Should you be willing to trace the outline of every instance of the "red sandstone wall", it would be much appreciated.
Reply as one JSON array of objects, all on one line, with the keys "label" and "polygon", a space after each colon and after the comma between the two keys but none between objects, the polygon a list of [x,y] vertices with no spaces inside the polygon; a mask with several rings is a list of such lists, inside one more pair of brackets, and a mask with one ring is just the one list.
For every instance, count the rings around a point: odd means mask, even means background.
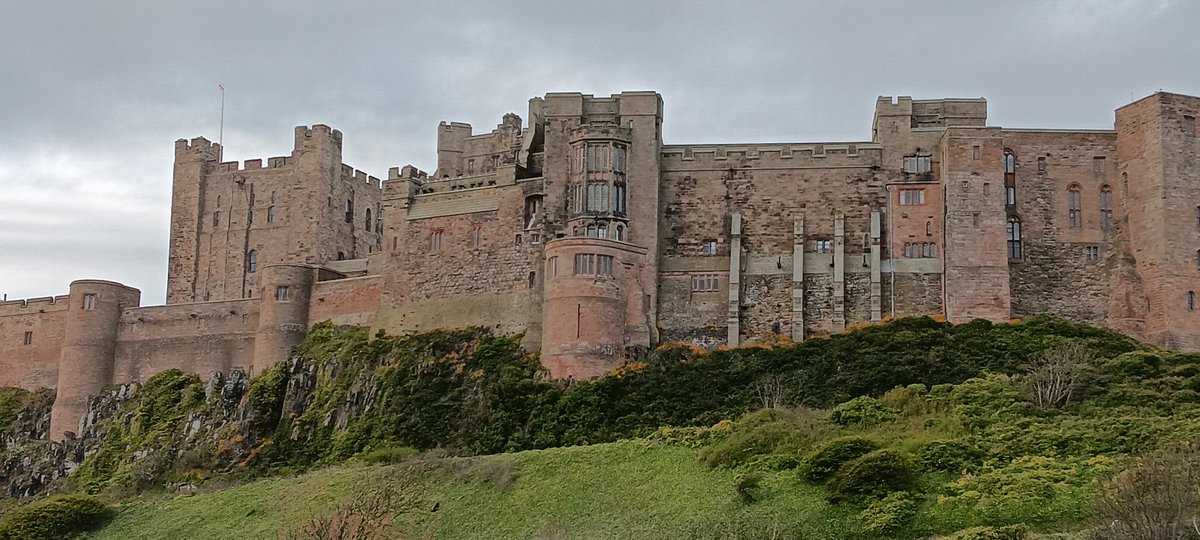
[{"label": "red sandstone wall", "polygon": [[[430,184],[433,193],[420,195],[408,206],[407,197],[388,200],[385,204],[385,222],[388,254],[387,267],[381,285],[380,309],[374,325],[392,332],[423,331],[432,329],[475,325],[492,327],[503,333],[522,333],[535,318],[540,323],[540,302],[533,302],[540,283],[542,230],[525,231],[523,217],[526,196],[541,193],[541,178],[513,182],[513,168],[507,168],[508,179],[499,185],[462,189],[450,189],[455,180]],[[430,239],[435,231],[440,232],[440,248],[434,250]],[[479,237],[472,234],[478,227]]]},{"label": "red sandstone wall", "polygon": [[234,367],[247,368],[252,365],[255,333],[258,321],[259,299],[254,299],[126,309],[123,313],[118,328],[117,343],[112,382],[142,381],[157,373],[173,368],[206,376],[213,371],[227,371]]},{"label": "red sandstone wall", "polygon": [[380,276],[365,276],[361,277],[319,282],[315,284],[310,300],[309,325],[328,320],[336,324],[341,324],[371,326],[374,322],[375,315],[379,307],[381,289],[383,280]]},{"label": "red sandstone wall", "polygon": [[[1022,221],[1023,258],[1009,261],[1013,317],[1051,314],[1077,321],[1100,326],[1107,324],[1112,278],[1121,258],[1116,227],[1122,221],[1125,198],[1117,175],[1116,132],[1077,132],[1027,130],[1004,130],[1004,147],[1016,155],[1015,175],[1017,203],[1010,213]],[[1072,185],[1079,186],[1081,197],[1081,228],[1070,227],[1068,208],[1068,192]],[[1100,192],[1105,185],[1111,189],[1113,218],[1109,229],[1101,228],[1100,209]],[[1099,247],[1100,260],[1088,260],[1084,249],[1089,246]],[[1094,172],[1095,157],[1105,157],[1102,173]],[[1039,170],[1038,158],[1043,160],[1045,170]],[[999,168],[1002,164],[997,162],[990,165]]]},{"label": "red sandstone wall", "polygon": [[[68,296],[56,296],[0,303],[0,386],[17,387],[28,389],[53,388],[57,383],[58,369],[65,324],[65,313],[68,307]],[[32,332],[31,343],[25,346],[25,332]]]}]

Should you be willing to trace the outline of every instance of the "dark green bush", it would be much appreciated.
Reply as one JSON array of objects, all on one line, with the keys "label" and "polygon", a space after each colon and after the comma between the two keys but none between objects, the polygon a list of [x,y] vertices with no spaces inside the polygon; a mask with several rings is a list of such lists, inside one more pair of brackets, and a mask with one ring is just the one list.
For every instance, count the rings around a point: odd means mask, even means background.
[{"label": "dark green bush", "polygon": [[980,449],[966,442],[950,440],[937,440],[924,443],[917,449],[917,461],[925,471],[937,471],[960,472],[964,470],[969,470],[979,465],[982,458],[982,453]]},{"label": "dark green bush", "polygon": [[860,515],[861,530],[868,535],[887,538],[895,538],[897,534],[906,529],[918,513],[919,506],[918,501],[909,492],[894,492],[879,500],[871,503]]},{"label": "dark green bush", "polygon": [[878,400],[868,396],[860,396],[835,406],[830,416],[830,420],[836,424],[843,426],[859,426],[868,427],[894,420],[897,416],[899,411],[892,407],[882,404]]},{"label": "dark green bush", "polygon": [[762,493],[761,487],[762,475],[755,471],[749,471],[738,475],[735,479],[735,493],[738,501],[744,504],[750,504],[760,500]]},{"label": "dark green bush", "polygon": [[41,500],[9,511],[0,520],[0,540],[45,540],[70,538],[79,533],[100,528],[113,516],[115,511],[95,497],[83,495],[60,495]]},{"label": "dark green bush", "polygon": [[893,450],[882,449],[874,451],[847,463],[835,474],[828,485],[830,501],[835,503],[859,501],[865,499],[878,499],[897,491],[917,491],[918,477],[914,466],[908,458]]},{"label": "dark green bush", "polygon": [[1023,540],[1027,538],[1026,527],[1019,525],[1014,526],[994,527],[976,527],[960,531],[944,539],[945,540]]},{"label": "dark green bush", "polygon": [[359,456],[365,462],[371,464],[394,464],[406,461],[420,454],[419,450],[409,447],[387,447],[365,452]]},{"label": "dark green bush", "polygon": [[806,456],[801,465],[801,476],[808,481],[816,483],[823,482],[833,475],[846,463],[879,449],[880,445],[876,442],[866,438],[855,436],[830,439],[824,442]]}]

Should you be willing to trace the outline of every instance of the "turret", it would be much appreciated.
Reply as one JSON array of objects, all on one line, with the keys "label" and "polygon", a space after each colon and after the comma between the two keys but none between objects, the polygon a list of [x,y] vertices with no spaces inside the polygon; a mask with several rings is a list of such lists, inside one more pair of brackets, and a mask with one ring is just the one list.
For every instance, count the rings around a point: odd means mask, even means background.
[{"label": "turret", "polygon": [[438,178],[460,176],[462,172],[462,161],[464,152],[466,148],[466,140],[472,135],[472,128],[470,124],[455,122],[441,122],[438,128],[437,146],[438,158],[437,169],[434,176]]},{"label": "turret", "polygon": [[94,280],[79,280],[70,284],[69,303],[65,323],[63,343],[60,355],[57,395],[53,405],[49,435],[52,440],[62,440],[67,432],[77,433],[81,418],[86,411],[89,397],[99,393],[104,386],[111,383],[116,347],[117,330],[122,311],[128,307],[137,307],[140,302],[140,291],[114,282]]},{"label": "turret", "polygon": [[541,352],[542,362],[550,371],[552,377],[582,379],[598,377],[620,366],[627,346],[647,346],[645,330],[646,315],[642,303],[644,291],[638,277],[644,266],[645,250],[627,243],[595,238],[563,238],[547,242],[545,250],[546,265],[544,287],[543,330]]},{"label": "turret", "polygon": [[267,367],[286,359],[291,349],[302,341],[308,329],[309,305],[310,293],[313,285],[315,270],[311,267],[296,265],[274,265],[263,268],[262,285],[260,294],[261,302],[257,330],[255,336],[254,355],[251,373],[257,374]]},{"label": "turret", "polygon": [[213,164],[219,161],[222,151],[221,146],[201,137],[190,140],[182,139],[175,141],[175,159],[173,175],[167,295],[167,304],[185,303],[196,301],[196,286],[200,253],[199,240],[199,223],[204,211],[203,204],[206,188],[206,175]]}]

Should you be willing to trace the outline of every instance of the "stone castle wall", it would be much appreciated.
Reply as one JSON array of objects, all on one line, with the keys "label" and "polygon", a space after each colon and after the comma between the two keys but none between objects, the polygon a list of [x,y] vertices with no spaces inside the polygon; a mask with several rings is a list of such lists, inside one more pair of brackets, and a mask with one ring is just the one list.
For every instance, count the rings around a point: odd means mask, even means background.
[{"label": "stone castle wall", "polygon": [[0,303],[0,385],[58,388],[51,437],[75,430],[83,401],[105,384],[142,380],[171,367],[201,373],[240,369],[253,374],[282,359],[312,325],[325,320],[399,333],[481,325],[505,334],[520,334],[556,378],[600,376],[656,342],[682,341],[706,348],[787,337],[798,341],[893,317],[931,315],[962,323],[979,317],[995,321],[1046,314],[1113,328],[1171,348],[1200,349],[1200,281],[1200,150],[1195,127],[1200,98],[1160,93],[1120,108],[1114,130],[1046,130],[987,127],[984,99],[878,99],[869,142],[666,145],[662,141],[663,101],[654,92],[628,92],[607,97],[561,92],[529,100],[528,123],[511,113],[491,132],[475,134],[467,123],[438,125],[437,168],[431,176],[411,166],[389,170],[386,183],[341,163],[342,133],[323,125],[297,126],[291,155],[239,163],[221,162],[221,147],[202,138],[176,141],[167,306],[140,307],[140,292],[116,283],[87,280],[71,283],[70,295]]}]

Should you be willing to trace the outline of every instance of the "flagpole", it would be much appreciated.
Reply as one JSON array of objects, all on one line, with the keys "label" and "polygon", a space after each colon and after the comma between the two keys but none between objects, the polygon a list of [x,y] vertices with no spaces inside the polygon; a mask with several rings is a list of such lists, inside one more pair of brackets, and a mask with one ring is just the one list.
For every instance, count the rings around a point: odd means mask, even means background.
[{"label": "flagpole", "polygon": [[220,112],[219,135],[219,139],[218,143],[220,146],[223,154],[223,126],[224,104],[224,99],[225,93],[223,83],[219,83],[219,89],[221,93],[221,107]]}]

